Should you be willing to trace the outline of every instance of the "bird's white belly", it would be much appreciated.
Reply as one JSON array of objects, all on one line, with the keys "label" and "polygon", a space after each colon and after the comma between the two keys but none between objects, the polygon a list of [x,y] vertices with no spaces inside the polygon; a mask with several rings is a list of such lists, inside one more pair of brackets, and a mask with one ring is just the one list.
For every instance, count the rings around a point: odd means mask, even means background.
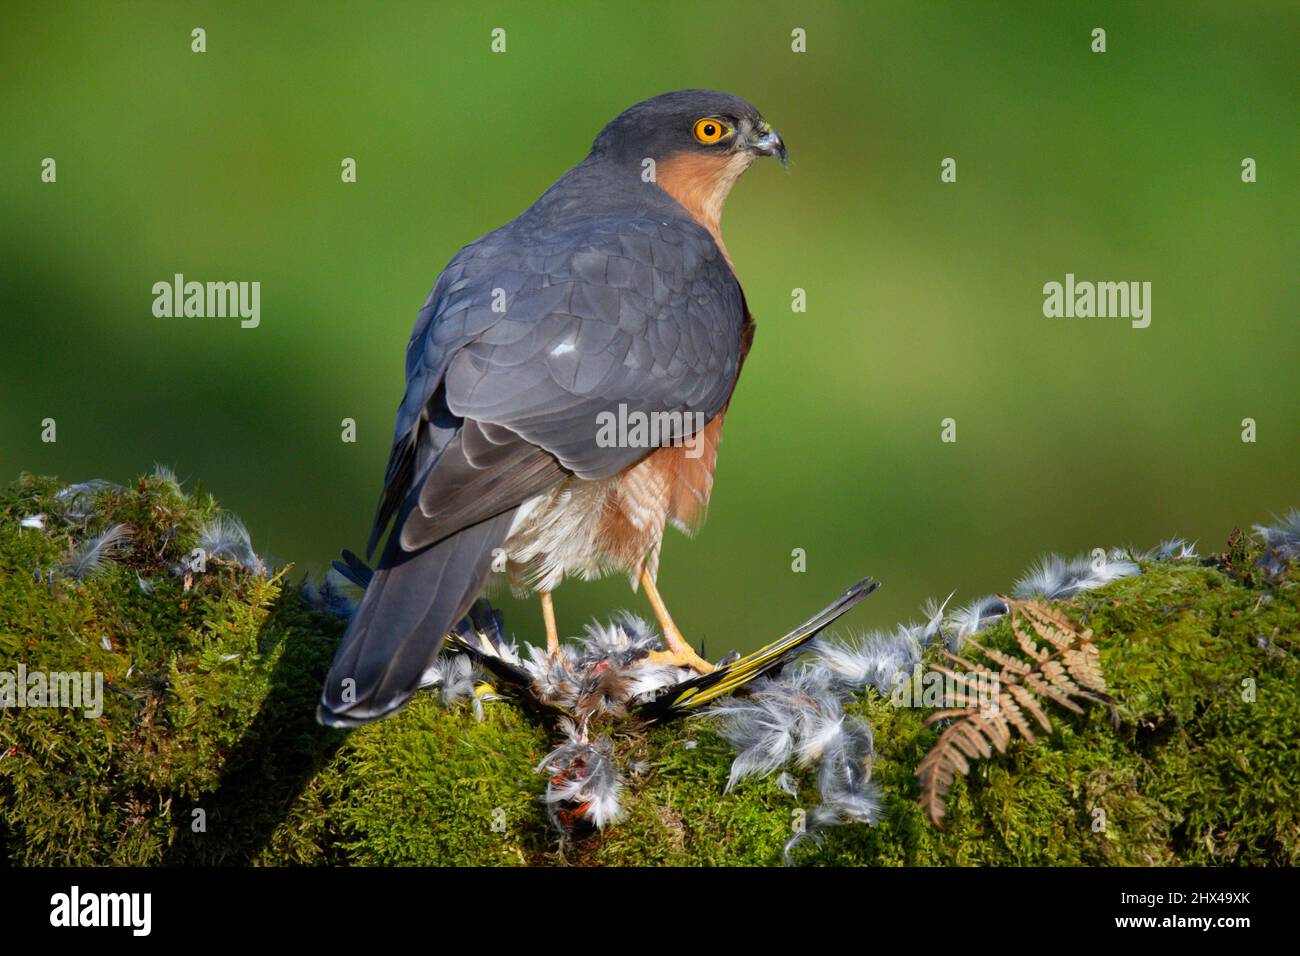
[{"label": "bird's white belly", "polygon": [[647,462],[609,479],[591,480],[572,477],[521,505],[512,523],[504,545],[512,587],[518,592],[554,590],[568,574],[591,580],[613,570],[628,571],[635,589],[643,565],[653,574],[657,571],[658,555],[668,511],[668,488],[662,473]]},{"label": "bird's white belly", "polygon": [[529,590],[550,591],[557,587],[566,575],[578,574],[590,580],[603,572],[597,547],[600,513],[607,494],[606,482],[569,478],[554,488],[525,502],[519,508],[509,530],[504,546],[512,585],[517,592]]}]

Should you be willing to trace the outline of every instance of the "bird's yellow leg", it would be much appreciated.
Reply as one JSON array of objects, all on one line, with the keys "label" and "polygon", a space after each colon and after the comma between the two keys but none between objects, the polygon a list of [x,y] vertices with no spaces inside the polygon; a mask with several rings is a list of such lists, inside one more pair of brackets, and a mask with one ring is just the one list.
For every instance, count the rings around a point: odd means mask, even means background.
[{"label": "bird's yellow leg", "polygon": [[702,674],[711,672],[715,668],[712,664],[699,657],[675,625],[663,600],[656,588],[654,581],[647,570],[643,569],[640,576],[641,583],[660,626],[669,651],[651,652],[648,659],[655,663],[668,663],[691,668]]},{"label": "bird's yellow leg", "polygon": [[551,592],[541,592],[540,596],[546,635],[546,644],[549,657],[556,657],[559,652],[559,638]]}]

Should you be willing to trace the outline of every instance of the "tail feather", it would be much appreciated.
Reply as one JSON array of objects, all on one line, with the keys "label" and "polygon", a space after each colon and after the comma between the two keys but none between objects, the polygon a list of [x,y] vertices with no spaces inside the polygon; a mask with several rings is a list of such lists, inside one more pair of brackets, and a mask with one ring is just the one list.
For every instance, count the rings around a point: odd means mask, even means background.
[{"label": "tail feather", "polygon": [[387,717],[402,708],[418,688],[421,677],[442,649],[446,636],[470,608],[485,583],[491,566],[492,551],[503,543],[514,515],[512,510],[453,535],[424,550],[398,560],[376,570],[338,648],[322,694],[316,718],[325,726],[350,727]]},{"label": "tail feather", "polygon": [[336,559],[331,562],[332,568],[350,582],[364,589],[367,588],[374,574],[373,570],[354,553],[344,548],[341,555],[342,560]]},{"label": "tail feather", "polygon": [[705,704],[735,691],[759,677],[783,666],[805,645],[831,624],[877,590],[880,584],[869,577],[855,584],[828,606],[781,638],[746,656],[722,665],[713,671],[675,685],[638,709],[639,715],[646,719],[666,720],[696,711]]}]

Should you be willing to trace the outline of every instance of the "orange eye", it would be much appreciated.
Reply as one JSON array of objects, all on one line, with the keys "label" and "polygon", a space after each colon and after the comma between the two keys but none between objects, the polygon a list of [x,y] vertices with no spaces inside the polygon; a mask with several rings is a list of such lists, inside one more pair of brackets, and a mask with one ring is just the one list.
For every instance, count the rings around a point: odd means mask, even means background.
[{"label": "orange eye", "polygon": [[698,142],[707,145],[711,145],[718,142],[731,132],[731,128],[717,118],[705,118],[699,120],[694,124],[693,133]]}]

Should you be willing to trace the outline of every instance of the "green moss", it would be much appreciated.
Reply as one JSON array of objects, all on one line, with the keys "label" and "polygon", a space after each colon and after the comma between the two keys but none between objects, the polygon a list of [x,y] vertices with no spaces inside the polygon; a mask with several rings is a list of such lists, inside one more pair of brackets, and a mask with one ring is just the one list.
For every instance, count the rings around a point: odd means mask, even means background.
[{"label": "green moss", "polygon": [[683,724],[654,730],[642,740],[625,741],[622,745],[624,767],[634,760],[641,773],[630,777],[625,803],[628,819],[576,846],[570,855],[572,861],[606,865],[725,865],[780,864],[783,844],[790,838],[796,806],[792,798],[777,787],[773,779],[751,781],[724,795],[733,751],[710,727],[706,718],[694,718]]},{"label": "green moss", "polygon": [[449,713],[426,694],[401,714],[399,732],[386,734],[382,725],[370,725],[356,733],[335,769],[346,796],[336,808],[346,835],[346,851],[358,863],[472,865],[522,865],[537,857],[548,848],[540,802],[544,779],[532,770],[549,748],[544,730],[530,723],[519,710],[506,706],[490,707],[480,723],[466,707]]},{"label": "green moss", "polygon": [[[95,515],[84,527],[55,496],[58,482],[25,477],[0,494],[0,669],[103,672],[104,714],[93,721],[66,709],[0,710],[0,813],[11,833],[8,853],[15,863],[58,864],[246,861],[282,821],[283,811],[337,741],[310,721],[318,684],[342,623],[306,610],[281,575],[267,580],[214,560],[187,585],[168,569],[188,554],[201,523],[216,511],[206,494],[183,495],[172,481],[151,475],[130,488],[96,493]],[[131,524],[135,544],[122,561],[110,562],[83,582],[60,575],[56,569],[73,542],[119,521]],[[46,531],[18,528],[19,517],[46,513]],[[314,843],[285,859],[317,859],[321,854]],[[195,833],[195,808],[205,813],[206,833]]]},{"label": "green moss", "polygon": [[[169,570],[195,545],[201,524],[219,513],[210,495],[184,493],[166,477],[146,476],[127,489],[98,491],[90,520],[71,513],[54,479],[26,477],[0,491],[0,670],[101,671],[110,687],[99,719],[57,709],[0,710],[0,849],[12,863],[374,864],[777,865],[800,814],[816,805],[814,780],[796,773],[797,798],[765,778],[725,789],[732,753],[705,718],[614,739],[620,764],[629,769],[623,822],[559,848],[539,799],[546,782],[534,769],[552,744],[551,730],[511,705],[488,702],[482,723],[466,707],[448,711],[422,694],[400,716],[347,735],[316,726],[313,706],[343,622],[309,608],[284,572],[266,579],[216,560],[187,584]],[[1019,741],[954,785],[943,830],[930,826],[916,804],[915,766],[937,737],[920,710],[896,708],[871,692],[853,706],[873,727],[877,753],[873,769],[884,803],[880,825],[836,827],[794,849],[795,861],[810,865],[1035,865],[1296,864],[1300,855],[1300,731],[1297,572],[1271,582],[1254,570],[1254,543],[1238,535],[1215,561],[1160,563],[1065,605],[1096,632],[1115,707],[1093,707],[1081,717],[1052,714],[1057,731],[1033,747]],[[119,521],[134,529],[133,549],[82,581],[51,572],[76,542]],[[1010,647],[1014,640],[1003,623],[986,635],[992,646]],[[46,513],[46,529],[19,529],[21,516]],[[207,827],[196,833],[194,810],[202,810]]]},{"label": "green moss", "polygon": [[[912,801],[919,791],[909,775],[937,734],[919,727],[924,712],[896,709],[875,697],[863,704],[879,749],[875,776],[892,798],[886,823],[874,828],[842,828],[829,834],[817,862],[842,863],[1066,865],[1295,864],[1300,843],[1300,759],[1293,742],[1300,737],[1300,669],[1294,653],[1300,620],[1294,572],[1272,594],[1248,589],[1215,568],[1186,563],[1146,565],[1143,576],[1123,579],[1066,605],[1099,636],[1102,659],[1116,710],[1096,706],[1080,718],[1052,715],[1058,731],[1035,747],[1016,740],[1006,755],[983,763],[953,790],[943,831],[929,827]],[[1008,649],[1015,643],[1005,622],[988,633],[988,645]],[[1243,680],[1254,680],[1254,700],[1247,700]],[[1260,647],[1259,638],[1268,634],[1273,644]]]}]

